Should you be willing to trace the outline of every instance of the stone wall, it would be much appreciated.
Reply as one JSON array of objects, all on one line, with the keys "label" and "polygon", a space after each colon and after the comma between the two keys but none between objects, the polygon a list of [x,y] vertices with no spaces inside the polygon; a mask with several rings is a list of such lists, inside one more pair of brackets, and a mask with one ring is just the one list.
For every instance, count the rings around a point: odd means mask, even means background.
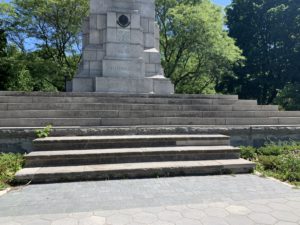
[{"label": "stone wall", "polygon": [[[66,136],[101,135],[134,135],[157,134],[204,134],[202,133],[211,134],[223,134],[231,136],[231,144],[234,146],[260,146],[269,141],[279,142],[280,141],[300,141],[300,126],[244,126],[222,127],[194,127],[190,126],[188,127],[183,126],[179,127],[166,127],[168,126],[148,128],[140,126],[142,127],[106,128],[61,128],[55,128],[50,136]],[[35,136],[34,129],[28,128],[18,128],[12,129],[0,128],[0,152],[29,152],[33,149],[31,143]]]}]

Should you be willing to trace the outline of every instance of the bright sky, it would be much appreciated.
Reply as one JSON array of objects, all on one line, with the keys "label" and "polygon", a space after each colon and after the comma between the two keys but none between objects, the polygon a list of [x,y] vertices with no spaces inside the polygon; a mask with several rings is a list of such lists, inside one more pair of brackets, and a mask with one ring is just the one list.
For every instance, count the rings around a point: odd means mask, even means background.
[{"label": "bright sky", "polygon": [[[214,0],[212,1],[219,5],[226,6],[230,4],[231,0]],[[8,2],[11,0],[6,0],[4,1]],[[3,0],[0,0],[1,1]]]}]

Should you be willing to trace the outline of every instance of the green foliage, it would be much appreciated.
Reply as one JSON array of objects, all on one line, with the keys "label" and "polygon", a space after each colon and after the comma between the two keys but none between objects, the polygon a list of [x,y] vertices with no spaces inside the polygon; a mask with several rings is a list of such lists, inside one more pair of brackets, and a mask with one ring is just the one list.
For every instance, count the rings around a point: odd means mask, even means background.
[{"label": "green foliage", "polygon": [[0,75],[6,79],[1,79],[0,89],[7,90],[54,91],[64,91],[64,78],[71,79],[75,73],[78,64],[80,60],[80,48],[81,42],[80,33],[80,29],[83,19],[86,17],[88,9],[88,1],[84,0],[68,0],[64,1],[58,0],[14,0],[9,3],[0,3],[0,9],[4,23],[0,23],[0,29],[4,30],[10,45],[6,47],[6,51],[17,46],[17,50],[8,54],[5,58],[1,59]]},{"label": "green foliage", "polygon": [[1,153],[0,156],[0,190],[6,188],[9,183],[13,181],[15,173],[22,168],[22,167],[24,163],[24,159],[22,155],[20,154],[7,154]]},{"label": "green foliage", "polygon": [[233,0],[231,5],[227,8],[227,12],[229,35],[237,40],[237,44],[243,51],[244,55],[247,59],[244,67],[239,66],[234,69],[236,77],[225,77],[217,88],[227,93],[234,93],[239,94],[241,98],[258,99],[260,103],[266,104],[273,103],[276,96],[280,92],[279,96],[280,102],[284,107],[291,108],[294,100],[290,103],[290,99],[281,99],[297,93],[287,84],[300,83],[300,69],[299,65],[300,57],[300,0],[295,0]]},{"label": "green foliage", "polygon": [[257,156],[256,149],[253,147],[250,146],[246,147],[241,147],[241,157],[248,160],[255,160]]},{"label": "green foliage", "polygon": [[233,39],[228,36],[227,31],[224,30],[224,16],[221,8],[213,4],[208,0],[197,1],[179,0],[156,0],[156,17],[161,30],[161,34],[160,40],[162,56],[162,62],[166,76],[171,78],[176,87],[176,92],[181,93],[214,93],[215,84],[224,76],[232,76],[232,67],[243,59],[240,49],[236,47]]},{"label": "green foliage", "polygon": [[283,89],[279,91],[275,100],[275,103],[279,105],[286,110],[300,110],[300,83],[293,83],[295,84],[288,83]]},{"label": "green foliage", "polygon": [[35,132],[36,136],[39,138],[44,138],[49,137],[50,134],[52,130],[52,125],[49,125],[44,128],[42,129],[37,129]]},{"label": "green foliage", "polygon": [[267,144],[259,148],[247,147],[241,147],[242,151],[242,158],[249,159],[257,163],[257,170],[268,176],[272,176],[281,180],[290,182],[300,186],[300,143],[294,142],[285,142],[276,144],[274,143]]}]

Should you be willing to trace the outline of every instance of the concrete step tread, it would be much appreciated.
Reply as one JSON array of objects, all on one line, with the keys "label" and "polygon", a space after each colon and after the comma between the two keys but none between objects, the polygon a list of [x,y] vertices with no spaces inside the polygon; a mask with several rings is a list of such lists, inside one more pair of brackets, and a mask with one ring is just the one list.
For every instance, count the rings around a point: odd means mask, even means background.
[{"label": "concrete step tread", "polygon": [[72,173],[107,172],[128,171],[139,170],[143,170],[143,171],[156,169],[159,170],[171,168],[199,168],[200,171],[202,167],[203,168],[216,167],[226,168],[245,167],[254,168],[255,164],[249,161],[242,159],[229,159],[225,160],[210,160],[188,161],[180,161],[158,162],[129,163],[115,164],[87,165],[81,166],[72,166],[50,167],[45,167],[25,168],[18,172],[17,171],[16,178],[17,180],[23,177],[30,177],[34,178],[34,176],[39,175],[56,174],[54,175],[65,174],[72,175]]},{"label": "concrete step tread", "polygon": [[112,141],[114,142],[119,141],[125,141],[146,140],[152,141],[159,140],[203,140],[220,139],[224,140],[224,139],[228,140],[229,138],[228,136],[222,135],[214,135],[205,134],[201,135],[131,135],[109,136],[73,136],[55,137],[51,137],[35,139],[33,143],[39,143],[60,142],[71,142],[92,141],[99,141],[99,142],[103,141],[107,142]]},{"label": "concrete step tread", "polygon": [[136,154],[159,153],[168,153],[168,152],[176,154],[176,153],[195,152],[238,152],[241,150],[235,147],[229,146],[180,146],[176,147],[151,147],[129,148],[103,149],[76,150],[54,151],[35,151],[30,153],[25,156],[26,158],[41,157],[77,156],[98,155],[100,156],[114,154]]},{"label": "concrete step tread", "polygon": [[80,93],[76,93],[54,92],[22,92],[4,91],[0,91],[0,96],[28,96],[32,97],[36,96],[47,97],[113,97],[111,96],[118,97],[130,97],[151,98],[177,98],[181,99],[183,98],[200,99],[198,98],[209,99],[211,98],[216,99],[238,99],[238,95],[231,95],[213,94],[209,95],[203,94],[177,94],[167,95],[145,94],[130,94],[108,93],[99,93],[93,92],[88,93],[86,92]]},{"label": "concrete step tread", "polygon": [[47,119],[54,118],[75,118],[113,118],[148,118],[150,117],[154,118],[163,117],[161,118],[170,117],[179,117],[183,118],[187,117],[208,118],[215,118],[219,117],[228,118],[259,118],[266,117],[264,118],[283,117],[300,117],[300,111],[292,112],[260,111],[244,111],[240,112],[234,111],[162,111],[149,111],[151,110],[143,111],[125,111],[109,110],[105,111],[97,110],[33,110],[11,111],[0,111],[0,117],[7,119],[11,119],[14,118],[18,119],[23,118],[49,118]]},{"label": "concrete step tread", "polygon": [[188,99],[182,98],[148,98],[126,97],[121,98],[115,97],[39,97],[13,96],[15,97],[9,96],[0,96],[0,102],[3,103],[15,104],[16,103],[37,103],[41,102],[46,103],[79,103],[77,104],[84,103],[98,104],[105,103],[113,103],[136,104],[192,104],[190,105],[199,104],[216,104],[225,105],[236,104],[257,105],[257,101],[253,100],[224,99],[216,98],[215,99],[211,98]]}]

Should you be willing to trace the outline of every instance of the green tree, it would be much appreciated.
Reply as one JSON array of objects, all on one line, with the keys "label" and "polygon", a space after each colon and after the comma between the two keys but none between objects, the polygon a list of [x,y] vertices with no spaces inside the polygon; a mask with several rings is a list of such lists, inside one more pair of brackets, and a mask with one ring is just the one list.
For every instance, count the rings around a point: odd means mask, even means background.
[{"label": "green tree", "polygon": [[298,83],[300,79],[300,0],[233,0],[231,5],[227,9],[229,35],[237,40],[237,44],[243,51],[244,55],[247,59],[244,67],[235,67],[236,77],[226,77],[218,88],[226,91],[230,93],[237,93],[243,98],[258,99],[260,103],[266,104],[273,103],[279,91],[283,89],[289,83]]},{"label": "green tree", "polygon": [[[78,64],[80,60],[80,49],[81,41],[80,34],[82,21],[86,17],[88,10],[88,0],[83,0],[12,0],[9,6],[6,4],[0,4],[0,11],[2,7],[3,17],[6,21],[2,27],[6,30],[7,37],[9,41],[17,46],[24,54],[24,58],[30,60],[26,65],[32,77],[45,85],[45,81],[57,90],[62,91],[64,88],[64,77],[67,76],[70,80],[75,73]],[[39,89],[38,86],[33,87]]]},{"label": "green tree", "polygon": [[236,47],[233,39],[228,37],[227,31],[224,30],[224,16],[221,8],[211,3],[211,0],[199,0],[195,1],[187,0],[156,0],[156,17],[161,30],[161,36],[160,40],[162,56],[162,62],[166,76],[171,78],[176,87],[176,92],[187,93],[201,93],[214,92],[215,84],[219,82],[223,76],[233,76],[232,69],[233,65],[240,63],[243,58],[240,49]]}]

